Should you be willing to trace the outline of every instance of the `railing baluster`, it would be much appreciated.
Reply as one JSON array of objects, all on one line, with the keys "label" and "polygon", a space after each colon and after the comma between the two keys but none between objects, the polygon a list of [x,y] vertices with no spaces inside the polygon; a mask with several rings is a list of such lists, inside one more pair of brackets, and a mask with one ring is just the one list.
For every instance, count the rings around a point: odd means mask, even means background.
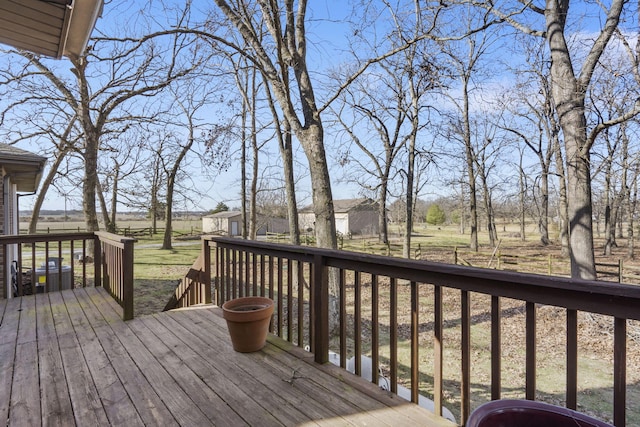
[{"label": "railing baluster", "polygon": [[578,311],[569,309],[566,312],[566,396],[566,407],[575,410],[577,406],[577,382],[578,360],[578,335],[577,312]]},{"label": "railing baluster", "polygon": [[287,340],[293,343],[293,336],[292,338],[293,330],[293,312],[292,308],[293,302],[293,274],[294,262],[289,258],[287,261],[287,325]]},{"label": "railing baluster", "polygon": [[265,296],[266,285],[265,280],[266,279],[265,272],[265,268],[266,266],[265,261],[265,257],[262,253],[260,256],[260,296]]},{"label": "railing baluster", "polygon": [[354,271],[354,345],[355,367],[355,374],[359,376],[362,374],[361,369],[361,357],[362,353],[361,348],[361,337],[362,333],[361,316],[362,305],[361,288],[361,271]]},{"label": "railing baluster", "polygon": [[298,295],[297,299],[298,317],[298,346],[304,348],[304,270],[305,266],[303,262],[298,261],[298,284],[297,282],[298,290],[297,288]]},{"label": "railing baluster", "polygon": [[372,324],[371,331],[371,337],[372,381],[376,385],[378,384],[379,356],[379,296],[378,275],[371,275],[371,312],[372,310],[371,319]]},{"label": "railing baluster", "polygon": [[203,241],[201,245],[202,250],[204,254],[204,265],[200,267],[203,269],[204,278],[199,277],[199,281],[200,279],[204,280],[205,304],[211,304],[213,300],[212,290],[211,275],[211,252],[207,241]]},{"label": "railing baluster", "polygon": [[[271,254],[269,257],[268,270],[269,270],[268,275],[269,279],[268,284],[269,288],[268,292],[269,296],[270,299],[274,300],[274,258]],[[272,319],[270,326],[270,333],[274,333],[275,329],[275,325]]]},{"label": "railing baluster", "polygon": [[526,385],[525,396],[527,400],[535,400],[536,386],[536,304],[531,302],[526,302]]},{"label": "railing baluster", "polygon": [[410,282],[411,302],[411,381],[411,401],[418,404],[419,394],[419,306],[418,287],[416,282],[412,281]]},{"label": "railing baluster", "polygon": [[465,424],[470,414],[470,382],[470,330],[471,324],[470,317],[470,296],[469,291],[461,290],[461,420]]},{"label": "railing baluster", "polygon": [[234,274],[234,297],[244,297],[244,289],[242,269],[243,252],[239,250],[234,250],[233,254]]},{"label": "railing baluster", "polygon": [[59,240],[57,242],[58,246],[58,250],[57,257],[58,258],[57,269],[58,289],[62,291],[62,283],[63,285],[62,276],[62,242],[63,241]]},{"label": "railing baluster", "polygon": [[434,294],[434,380],[434,400],[435,414],[441,416],[442,416],[443,397],[443,308],[442,287],[436,285],[433,290]]},{"label": "railing baluster", "polygon": [[613,400],[614,425],[617,427],[626,427],[626,372],[627,324],[626,319],[616,318],[614,320],[614,382],[613,389],[614,393]]},{"label": "railing baluster", "polygon": [[340,347],[339,351],[340,357],[340,365],[342,368],[346,368],[347,352],[347,323],[346,300],[346,271],[343,269],[339,269],[339,313],[340,343]]},{"label": "railing baluster", "polygon": [[277,264],[278,268],[277,269],[277,330],[276,335],[282,338],[283,332],[283,258],[278,256]]},{"label": "railing baluster", "polygon": [[[86,275],[87,255],[86,253],[87,249],[87,243],[86,239],[82,239],[82,267],[83,275],[82,273],[83,281],[83,287],[86,287],[86,279],[87,273]],[[94,283],[94,287],[98,284]]]},{"label": "railing baluster", "polygon": [[491,400],[497,400],[501,398],[501,331],[501,304],[500,297],[496,296],[492,296],[491,299]]},{"label": "railing baluster", "polygon": [[313,278],[311,286],[313,297],[313,309],[314,317],[312,317],[314,326],[313,329],[313,344],[314,360],[318,363],[323,364],[328,362],[329,338],[329,288],[328,284],[329,276],[328,269],[325,263],[325,259],[320,255],[314,256],[313,271]]},{"label": "railing baluster", "polygon": [[251,272],[250,265],[250,253],[246,251],[244,253],[244,268],[245,294],[247,296],[253,296],[256,295],[252,293]]},{"label": "railing baluster", "polygon": [[75,289],[75,279],[74,252],[74,240],[70,240],[69,245],[70,243],[70,263],[69,261],[70,267],[71,287]]},{"label": "railing baluster", "polygon": [[258,255],[255,253],[253,253],[251,258],[252,258],[252,285],[253,294],[254,296],[258,296],[258,267],[257,263]]},{"label": "railing baluster", "polygon": [[49,265],[48,261],[49,253],[49,241],[45,241],[45,258],[44,265],[45,263],[44,287],[45,285],[44,290],[45,293],[50,291],[49,274]]},{"label": "railing baluster", "polygon": [[397,314],[398,307],[397,288],[397,278],[391,276],[390,281],[390,365],[391,387],[391,392],[397,393],[398,359],[398,334],[397,327],[398,329]]}]

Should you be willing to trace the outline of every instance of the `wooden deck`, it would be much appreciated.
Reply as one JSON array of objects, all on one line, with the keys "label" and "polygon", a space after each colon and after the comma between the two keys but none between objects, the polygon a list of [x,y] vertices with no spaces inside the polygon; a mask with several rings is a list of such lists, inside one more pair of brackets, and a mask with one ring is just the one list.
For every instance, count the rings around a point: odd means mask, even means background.
[{"label": "wooden deck", "polygon": [[417,406],[381,390],[377,387],[335,366],[315,364],[311,355],[276,337],[270,337],[268,345],[260,352],[243,354],[233,352],[219,308],[212,306],[178,310],[122,322],[120,309],[106,292],[99,288],[85,288],[0,301],[0,424],[23,426],[48,425],[113,425],[122,426],[151,425],[220,426],[263,425],[390,425],[453,426],[448,422]]}]

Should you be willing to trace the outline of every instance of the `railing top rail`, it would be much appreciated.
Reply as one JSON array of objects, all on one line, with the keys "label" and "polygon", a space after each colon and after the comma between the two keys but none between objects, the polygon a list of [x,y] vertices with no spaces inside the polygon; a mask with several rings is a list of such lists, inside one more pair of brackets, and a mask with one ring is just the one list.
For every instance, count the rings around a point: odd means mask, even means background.
[{"label": "railing top rail", "polygon": [[325,265],[423,283],[427,283],[476,292],[603,314],[628,319],[640,320],[640,286],[598,281],[591,281],[526,273],[522,273],[399,258],[345,251],[302,246],[245,240],[225,237],[208,236],[203,239],[214,242],[217,246],[288,258],[312,260],[313,256],[323,256]]},{"label": "railing top rail", "polygon": [[62,241],[91,239],[95,239],[96,235],[92,232],[67,232],[63,233],[33,234],[12,235],[0,236],[0,244],[33,243],[51,241]]},{"label": "railing top rail", "polygon": [[138,239],[130,237],[122,236],[117,234],[101,231],[96,231],[95,234],[101,241],[105,241],[115,245],[119,244],[134,243],[138,241]]}]

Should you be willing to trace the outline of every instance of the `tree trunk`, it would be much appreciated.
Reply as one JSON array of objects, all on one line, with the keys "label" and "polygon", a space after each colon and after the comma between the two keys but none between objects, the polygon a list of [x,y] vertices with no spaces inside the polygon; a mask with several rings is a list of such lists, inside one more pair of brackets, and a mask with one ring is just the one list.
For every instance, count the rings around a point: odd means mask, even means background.
[{"label": "tree trunk", "polygon": [[541,209],[539,221],[540,242],[545,246],[550,244],[548,227],[549,209],[549,190],[548,175],[549,177],[548,163],[543,160],[542,153],[539,153],[542,170],[540,186],[541,202]]},{"label": "tree trunk", "polygon": [[410,137],[409,156],[407,168],[406,197],[406,208],[405,212],[406,216],[403,249],[403,258],[411,258],[411,240],[413,227],[413,223],[414,201],[413,196],[415,161],[415,133]]},{"label": "tree trunk", "polygon": [[388,181],[387,181],[386,176],[381,183],[379,190],[378,201],[378,216],[379,242],[388,246],[389,242],[388,235],[388,222],[386,205],[387,203],[387,194],[388,190],[387,186]]},{"label": "tree trunk", "polygon": [[300,131],[297,135],[299,139],[303,144],[309,165],[312,189],[312,196],[315,218],[315,231],[317,246],[326,248],[337,249],[337,243],[334,212],[334,208],[329,174],[323,142],[323,131],[322,126],[318,123],[314,123],[306,129]]},{"label": "tree trunk", "polygon": [[252,169],[252,173],[250,191],[250,206],[249,210],[250,214],[249,221],[249,239],[255,240],[257,236],[257,196],[258,186],[259,164],[259,148],[257,138],[256,111],[256,73],[255,68],[252,69],[251,84],[251,98],[250,109],[251,131],[251,142],[253,162]]},{"label": "tree trunk", "polygon": [[290,243],[296,245],[300,245],[300,232],[299,227],[297,203],[295,191],[295,186],[293,162],[292,139],[291,130],[286,120],[284,122],[284,133],[283,144],[281,144],[281,154],[283,158],[283,162],[285,181],[285,188],[287,200],[287,204],[290,239]]},{"label": "tree trunk", "polygon": [[[85,163],[83,185],[83,212],[85,217],[86,231],[91,232],[99,230],[96,208],[96,189],[98,181],[97,178],[97,162],[99,141],[97,133],[92,130],[85,134],[85,144],[84,157]],[[89,125],[88,127],[93,127]]]},{"label": "tree trunk", "polygon": [[569,247],[570,243],[569,239],[568,218],[567,195],[567,189],[564,162],[560,143],[557,137],[554,137],[554,146],[556,170],[558,176],[559,188],[558,214],[559,220],[559,238],[561,245],[561,257],[569,257]]},{"label": "tree trunk", "polygon": [[627,254],[628,258],[633,259],[635,258],[635,245],[634,222],[635,212],[637,204],[637,177],[633,179],[632,188],[633,186],[633,194],[629,190],[628,196],[630,196],[626,198],[627,202],[627,210],[629,213],[627,233],[628,233],[628,241]]},{"label": "tree trunk", "polygon": [[172,249],[172,215],[173,195],[173,191],[175,183],[175,175],[171,174],[169,177],[167,185],[167,190],[165,212],[165,227],[161,249],[169,250]]},{"label": "tree trunk", "polygon": [[523,167],[523,154],[521,151],[519,162],[519,214],[520,232],[520,240],[524,242],[526,239],[526,221],[526,206],[525,204],[526,198],[525,175]]},{"label": "tree trunk", "polygon": [[56,154],[55,160],[48,172],[46,177],[42,181],[39,192],[37,194],[32,213],[28,229],[28,234],[35,234],[37,230],[37,224],[40,212],[45,198],[49,188],[51,185],[60,165],[66,156],[67,152],[65,151],[61,151]]},{"label": "tree trunk", "polygon": [[268,103],[276,128],[276,137],[279,143],[278,145],[283,162],[283,174],[287,204],[287,209],[290,240],[291,245],[300,245],[300,234],[298,216],[297,201],[295,189],[295,179],[293,162],[292,135],[291,127],[286,117],[281,121],[277,112],[269,86],[267,78],[263,75],[264,85]]},{"label": "tree trunk", "polygon": [[551,55],[551,77],[553,98],[563,134],[565,146],[567,179],[569,192],[567,198],[568,204],[571,272],[572,278],[591,279],[596,278],[593,236],[590,161],[590,148],[587,144],[586,125],[584,106],[584,99],[586,86],[578,84],[564,36],[564,31],[569,4],[568,0],[547,0],[545,11],[547,38]]},{"label": "tree trunk", "polygon": [[97,194],[98,199],[101,209],[104,225],[105,223],[105,230],[109,232],[114,232],[110,224],[110,220],[106,203],[102,190],[102,187],[100,181],[98,181]]}]

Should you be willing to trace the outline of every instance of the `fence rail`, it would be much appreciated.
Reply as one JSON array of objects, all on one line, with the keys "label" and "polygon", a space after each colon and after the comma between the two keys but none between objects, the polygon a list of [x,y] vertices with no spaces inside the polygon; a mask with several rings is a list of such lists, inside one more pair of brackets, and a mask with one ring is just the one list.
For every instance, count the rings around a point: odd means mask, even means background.
[{"label": "fence rail", "polygon": [[[563,310],[566,324],[564,332],[565,405],[576,410],[578,397],[578,313],[605,315],[613,324],[613,342],[611,350],[613,363],[611,417],[616,426],[626,426],[626,381],[628,322],[640,320],[640,287],[607,282],[589,281],[403,259],[357,253],[217,237],[204,238],[204,254],[210,253],[210,262],[205,262],[204,286],[215,285],[214,302],[219,305],[232,298],[247,295],[267,295],[276,301],[276,309],[271,331],[299,346],[309,348],[318,363],[328,362],[330,351],[338,352],[342,368],[353,361],[355,373],[365,375],[368,368],[373,382],[378,382],[377,371],[381,366],[393,392],[406,385],[412,401],[418,402],[421,394],[431,394],[437,414],[442,415],[442,406],[453,401],[460,402],[457,412],[461,425],[465,423],[473,405],[479,404],[477,395],[472,403],[471,370],[472,359],[488,360],[486,400],[500,399],[508,389],[503,378],[503,330],[511,315],[521,309],[524,320],[524,398],[537,399],[538,360],[541,354],[537,344],[544,325],[538,321],[540,307],[553,306]],[[472,345],[472,327],[475,331],[480,318],[489,324],[489,342],[484,350]],[[458,379],[454,392],[442,372],[450,368],[452,347],[459,351],[456,361]],[[455,295],[459,306],[457,319],[445,319],[445,309],[451,295]],[[476,300],[487,297],[487,304],[475,315]],[[506,309],[514,300],[522,302],[522,306]],[[454,330],[456,336],[445,339],[445,329],[448,335]],[[431,357],[428,369],[422,358]]]},{"label": "fence rail", "polygon": [[[570,277],[570,264],[567,259],[554,257],[550,254],[546,256],[529,256],[506,254],[499,251],[495,253],[467,251],[454,248],[453,264],[478,267],[493,268],[500,270],[507,270]],[[624,260],[620,259],[616,262],[595,262],[596,272],[599,280],[614,281],[621,283],[640,283],[640,267],[625,265]]]}]

